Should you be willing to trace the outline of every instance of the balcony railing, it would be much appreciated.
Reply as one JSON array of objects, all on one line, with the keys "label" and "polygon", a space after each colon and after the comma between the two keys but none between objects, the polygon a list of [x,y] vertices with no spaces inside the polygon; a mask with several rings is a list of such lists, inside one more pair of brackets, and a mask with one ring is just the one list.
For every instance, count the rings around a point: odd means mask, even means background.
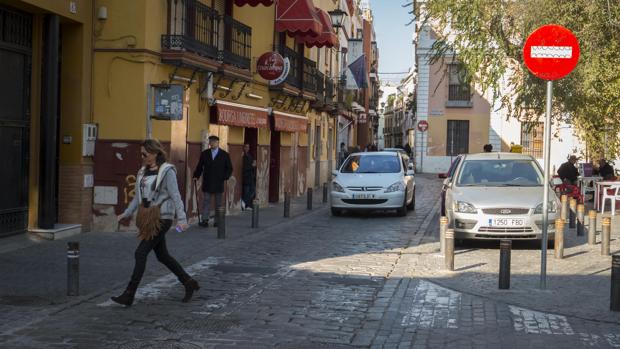
[{"label": "balcony railing", "polygon": [[229,16],[223,16],[224,30],[224,37],[223,58],[224,62],[243,69],[250,69],[251,63],[251,48],[252,28],[235,20]]},{"label": "balcony railing", "polygon": [[184,51],[207,57],[213,59],[217,59],[219,50],[218,47],[219,35],[218,31],[220,19],[218,13],[214,10],[196,0],[168,0],[168,24],[169,22],[168,34],[162,36],[161,41],[163,49],[178,51]]},{"label": "balcony railing", "polygon": [[[303,60],[303,85],[302,87],[305,91],[317,93],[318,78],[317,80],[318,76],[316,66],[316,62],[304,57]],[[322,85],[322,80],[321,83]]]},{"label": "balcony railing", "polygon": [[285,58],[288,58],[290,62],[290,70],[285,82],[295,87],[300,88],[302,84],[300,70],[300,56],[298,52],[285,46],[280,46],[279,50],[281,55]]}]

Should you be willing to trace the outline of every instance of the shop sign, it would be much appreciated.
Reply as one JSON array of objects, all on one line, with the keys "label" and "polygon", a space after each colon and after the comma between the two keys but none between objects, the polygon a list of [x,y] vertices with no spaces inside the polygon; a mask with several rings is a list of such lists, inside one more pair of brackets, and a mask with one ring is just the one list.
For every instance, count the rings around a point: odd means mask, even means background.
[{"label": "shop sign", "polygon": [[275,52],[267,52],[260,56],[257,61],[257,71],[261,77],[268,81],[275,80],[281,76],[284,71],[285,64],[283,57],[279,53]]},{"label": "shop sign", "polygon": [[367,114],[365,113],[360,113],[358,116],[358,123],[365,124],[363,123],[367,123]]},{"label": "shop sign", "polygon": [[274,127],[276,131],[295,132],[307,132],[307,118],[299,116],[288,115],[283,113],[274,112]]},{"label": "shop sign", "polygon": [[218,101],[215,107],[216,123],[222,125],[226,125],[256,128],[268,128],[268,115],[266,110],[250,108],[245,107],[231,103],[225,103]]}]

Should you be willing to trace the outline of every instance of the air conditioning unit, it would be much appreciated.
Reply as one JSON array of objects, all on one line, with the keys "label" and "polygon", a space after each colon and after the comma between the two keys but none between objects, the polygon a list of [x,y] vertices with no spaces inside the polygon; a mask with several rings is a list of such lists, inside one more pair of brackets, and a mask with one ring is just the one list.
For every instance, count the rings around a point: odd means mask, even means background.
[{"label": "air conditioning unit", "polygon": [[95,150],[95,144],[97,137],[98,130],[97,129],[97,124],[88,123],[83,125],[83,150],[82,155],[86,157],[87,156],[94,156]]}]

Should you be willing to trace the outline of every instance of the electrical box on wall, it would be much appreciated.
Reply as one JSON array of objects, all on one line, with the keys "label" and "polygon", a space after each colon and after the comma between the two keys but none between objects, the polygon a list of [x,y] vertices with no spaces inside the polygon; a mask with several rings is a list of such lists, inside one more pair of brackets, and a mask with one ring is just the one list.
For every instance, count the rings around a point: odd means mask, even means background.
[{"label": "electrical box on wall", "polygon": [[97,124],[83,124],[83,151],[82,156],[94,156],[95,148],[95,144],[97,137]]}]

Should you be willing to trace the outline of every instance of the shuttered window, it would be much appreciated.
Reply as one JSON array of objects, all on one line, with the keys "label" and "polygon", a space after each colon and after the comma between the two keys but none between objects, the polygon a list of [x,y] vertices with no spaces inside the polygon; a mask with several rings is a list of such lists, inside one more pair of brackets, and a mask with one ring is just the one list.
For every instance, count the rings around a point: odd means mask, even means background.
[{"label": "shuttered window", "polygon": [[535,158],[542,158],[543,156],[544,123],[540,122],[534,123],[523,123],[521,126],[521,137],[522,153],[533,156]]},{"label": "shuttered window", "polygon": [[449,156],[456,156],[460,154],[465,154],[469,152],[469,121],[465,120],[448,120],[447,134],[446,155]]}]

